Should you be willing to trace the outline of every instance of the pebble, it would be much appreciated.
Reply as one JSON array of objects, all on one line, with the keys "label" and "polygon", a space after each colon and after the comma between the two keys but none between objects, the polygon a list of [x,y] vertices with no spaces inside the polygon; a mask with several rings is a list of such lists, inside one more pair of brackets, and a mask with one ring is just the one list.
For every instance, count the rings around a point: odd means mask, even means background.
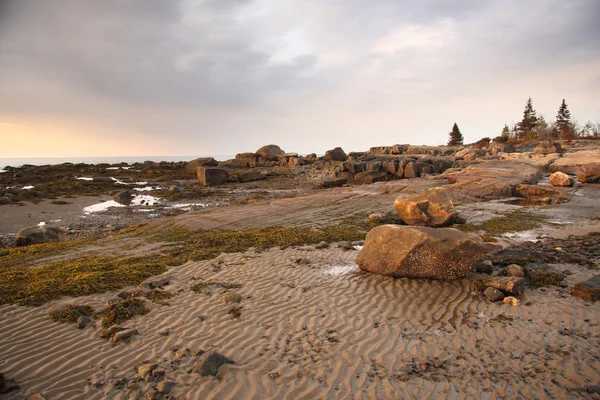
[{"label": "pebble", "polygon": [[506,304],[510,304],[513,306],[518,306],[520,302],[518,298],[511,296],[507,296],[509,297],[505,297],[503,301]]},{"label": "pebble", "polygon": [[172,389],[176,386],[176,383],[171,381],[161,381],[157,386],[157,391],[162,394],[166,394],[170,393]]},{"label": "pebble", "polygon": [[224,302],[238,303],[242,301],[242,297],[239,293],[233,292],[227,292],[223,294],[222,298]]},{"label": "pebble", "polygon": [[91,321],[93,321],[90,317],[86,316],[80,316],[77,321],[76,324],[77,328],[79,329],[83,329],[93,322]]},{"label": "pebble", "polygon": [[484,291],[484,295],[489,301],[494,302],[502,301],[505,299],[505,295],[499,290],[495,288],[491,287],[489,287]]}]

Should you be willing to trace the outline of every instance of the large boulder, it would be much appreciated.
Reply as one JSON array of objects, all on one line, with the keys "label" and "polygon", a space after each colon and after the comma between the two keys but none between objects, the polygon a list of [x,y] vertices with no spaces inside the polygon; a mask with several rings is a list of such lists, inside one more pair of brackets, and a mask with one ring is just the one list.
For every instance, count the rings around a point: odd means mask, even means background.
[{"label": "large boulder", "polygon": [[53,242],[58,242],[59,240],[58,234],[53,230],[45,226],[30,226],[22,229],[17,233],[16,238],[16,246],[25,246],[33,244],[37,244]]},{"label": "large boulder", "polygon": [[573,178],[562,172],[558,171],[550,175],[549,179],[549,183],[554,186],[573,186],[574,182]]},{"label": "large boulder", "polygon": [[340,161],[342,162],[347,160],[348,158],[347,154],[344,151],[341,147],[337,147],[333,149],[326,151],[324,158],[325,160],[330,162],[333,161]]},{"label": "large boulder", "polygon": [[561,153],[562,149],[560,144],[556,142],[546,141],[540,143],[533,151],[534,156],[535,155],[545,155],[555,153]]},{"label": "large boulder", "polygon": [[599,163],[595,163],[583,165],[578,169],[577,178],[579,182],[588,183],[595,183],[600,182],[600,161]]},{"label": "large boulder", "polygon": [[429,226],[438,227],[450,224],[453,222],[455,216],[454,205],[447,192],[444,188],[433,188],[420,193],[408,196],[397,198],[394,202],[394,207],[404,222],[409,225],[418,226]]},{"label": "large boulder", "polygon": [[271,145],[266,145],[262,147],[256,151],[256,155],[265,159],[269,161],[277,161],[279,156],[282,156],[286,153],[280,147],[276,145],[270,144]]},{"label": "large boulder", "polygon": [[202,158],[198,158],[187,163],[186,168],[185,166],[185,171],[191,173],[196,173],[198,167],[206,167],[217,166],[217,164],[216,160],[212,157],[206,157]]},{"label": "large boulder", "polygon": [[389,225],[383,225],[373,229],[367,234],[365,242],[357,257],[356,262],[361,270],[387,276],[397,277],[451,280],[463,277],[474,271],[476,266],[483,257],[485,250],[484,242],[479,236],[465,233],[451,228],[438,228]]},{"label": "large boulder", "polygon": [[211,167],[197,167],[197,176],[199,181],[202,186],[212,186],[221,185],[227,183],[228,176],[228,172],[224,169]]}]

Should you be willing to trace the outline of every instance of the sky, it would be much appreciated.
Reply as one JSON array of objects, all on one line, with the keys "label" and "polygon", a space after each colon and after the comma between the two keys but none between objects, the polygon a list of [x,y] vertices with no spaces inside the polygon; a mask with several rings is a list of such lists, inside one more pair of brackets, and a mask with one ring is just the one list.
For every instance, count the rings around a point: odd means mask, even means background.
[{"label": "sky", "polygon": [[319,153],[340,145],[347,151],[363,151],[373,146],[404,144],[444,145],[455,121],[468,142],[499,135],[504,125],[520,121],[527,97],[532,96],[534,108],[548,120],[553,120],[564,97],[575,121],[600,121],[600,0],[203,0],[1,0],[0,5],[0,157],[127,156],[158,155],[211,155],[255,151],[264,144],[279,144],[286,152]]}]

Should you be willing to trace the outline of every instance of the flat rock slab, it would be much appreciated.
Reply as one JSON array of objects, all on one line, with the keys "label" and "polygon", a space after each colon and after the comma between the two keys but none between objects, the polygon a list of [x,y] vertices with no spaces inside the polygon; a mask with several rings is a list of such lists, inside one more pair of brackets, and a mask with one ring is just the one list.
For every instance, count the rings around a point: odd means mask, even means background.
[{"label": "flat rock slab", "polygon": [[597,275],[585,281],[577,283],[571,290],[571,294],[579,297],[593,301],[597,301],[600,300],[600,275]]}]

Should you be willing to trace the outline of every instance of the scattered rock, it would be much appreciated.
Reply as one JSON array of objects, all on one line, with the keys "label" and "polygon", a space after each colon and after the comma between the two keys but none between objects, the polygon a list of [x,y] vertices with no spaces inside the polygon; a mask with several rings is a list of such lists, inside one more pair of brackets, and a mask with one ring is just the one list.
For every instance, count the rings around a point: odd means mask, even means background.
[{"label": "scattered rock", "polygon": [[547,264],[539,263],[531,263],[526,266],[525,269],[526,274],[532,286],[537,287],[545,286],[550,285],[558,285],[564,278],[564,273],[556,268],[551,266]]},{"label": "scattered rock", "polygon": [[175,194],[184,192],[182,191],[184,190],[180,187],[175,185],[171,185],[168,190],[171,193],[175,193]]},{"label": "scattered rock", "polygon": [[421,193],[409,196],[397,198],[394,202],[394,207],[404,222],[409,225],[438,227],[447,225],[453,222],[455,213],[453,203],[447,192],[444,188],[432,188]]},{"label": "scattered rock", "polygon": [[256,169],[251,169],[253,170],[244,171],[240,172],[239,177],[239,181],[243,183],[246,182],[261,180],[266,179],[266,176],[263,175],[260,170]]},{"label": "scattered rock", "polygon": [[40,244],[45,243],[58,242],[59,240],[58,234],[53,230],[44,225],[42,226],[32,226],[23,228],[17,233],[16,238],[16,246],[26,246],[34,244]]},{"label": "scattered rock", "polygon": [[489,287],[484,291],[484,295],[489,301],[494,302],[503,301],[505,297],[505,295],[499,290],[493,287]]},{"label": "scattered rock", "polygon": [[227,183],[228,175],[227,170],[219,168],[211,167],[198,167],[196,173],[201,186],[214,186],[221,185]]},{"label": "scattered rock", "polygon": [[326,241],[322,241],[315,245],[315,249],[324,249],[329,247],[329,243],[325,242]]},{"label": "scattered rock", "polygon": [[509,297],[505,297],[503,301],[505,304],[509,304],[513,306],[518,306],[520,303],[519,299],[516,299],[518,298],[511,296],[507,296]]},{"label": "scattered rock", "polygon": [[78,329],[83,329],[93,322],[93,321],[90,317],[86,316],[82,316],[77,319],[76,325]]},{"label": "scattered rock", "polygon": [[242,297],[239,293],[233,292],[227,292],[223,294],[222,298],[224,302],[238,303],[242,301]]},{"label": "scattered rock", "polygon": [[113,198],[117,203],[125,205],[129,205],[131,202],[133,196],[132,195],[130,191],[126,190],[121,190],[123,191],[118,191],[117,193],[113,194]]},{"label": "scattered rock", "polygon": [[550,175],[549,179],[549,183],[554,186],[573,186],[574,184],[574,179],[568,175],[562,172],[558,171]]},{"label": "scattered rock", "polygon": [[479,236],[464,233],[452,228],[440,228],[416,227],[392,225],[383,225],[373,229],[368,233],[363,247],[358,254],[356,261],[361,270],[388,276],[399,277],[434,279],[455,279],[463,277],[471,273],[484,254],[484,243]]},{"label": "scattered rock", "polygon": [[475,289],[481,291],[489,287],[495,288],[500,290],[504,293],[509,295],[518,296],[522,295],[525,290],[525,279],[517,277],[492,277],[487,276],[474,280],[473,283]]},{"label": "scattered rock", "polygon": [[489,274],[487,275],[492,274],[493,270],[494,272],[493,266],[493,262],[490,260],[482,260],[476,267],[476,272],[480,273]]},{"label": "scattered rock", "polygon": [[171,381],[162,381],[158,383],[157,387],[157,391],[162,394],[167,394],[171,392],[172,390],[176,385],[176,383]]},{"label": "scattered rock", "polygon": [[516,264],[511,264],[505,268],[505,271],[507,276],[516,277],[525,277],[525,273],[524,269],[520,266]]},{"label": "scattered rock", "polygon": [[138,335],[138,333],[137,329],[125,329],[114,334],[112,341],[114,343],[126,342],[130,340],[130,338],[134,336],[134,335]]},{"label": "scattered rock", "polygon": [[202,376],[216,376],[220,367],[224,364],[236,364],[233,360],[213,351],[202,354],[198,360],[191,369],[191,373],[198,373]]},{"label": "scattered rock", "polygon": [[354,179],[355,183],[359,185],[366,184],[371,184],[377,182],[381,182],[386,181],[386,174],[378,172],[361,172],[354,175]]},{"label": "scattered rock", "polygon": [[571,290],[572,295],[593,301],[597,301],[600,300],[600,275],[597,275],[587,280],[577,283]]},{"label": "scattered rock", "polygon": [[159,365],[152,363],[154,364],[144,364],[137,367],[137,371],[139,376],[143,379],[146,379],[149,375],[150,377],[152,373],[158,366]]}]

